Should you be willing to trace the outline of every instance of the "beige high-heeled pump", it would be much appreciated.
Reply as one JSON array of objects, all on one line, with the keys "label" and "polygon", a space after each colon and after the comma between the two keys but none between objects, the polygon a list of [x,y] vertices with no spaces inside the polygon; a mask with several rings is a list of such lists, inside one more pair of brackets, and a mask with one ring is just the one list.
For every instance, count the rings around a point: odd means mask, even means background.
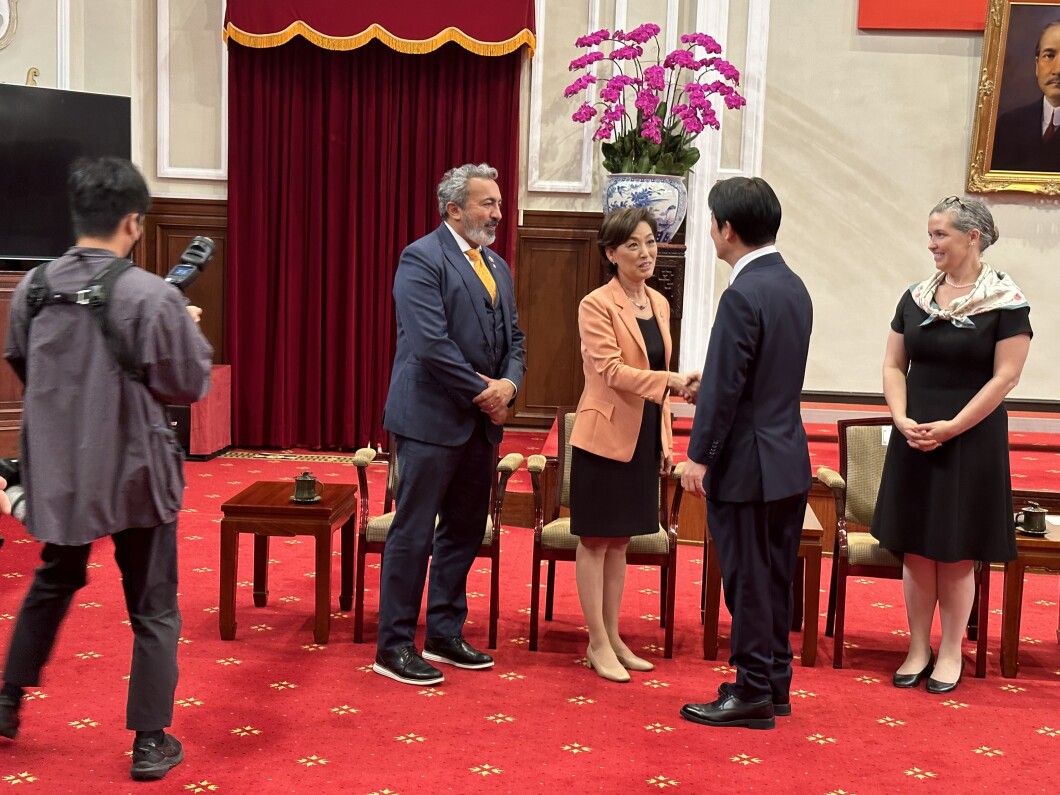
[{"label": "beige high-heeled pump", "polygon": [[654,664],[631,653],[626,655],[616,652],[616,656],[623,667],[628,670],[640,672],[648,672],[654,669]]},{"label": "beige high-heeled pump", "polygon": [[610,668],[604,667],[598,664],[593,653],[591,645],[587,647],[586,656],[590,667],[594,669],[598,675],[605,679],[620,683],[626,683],[630,681],[630,677],[626,669],[621,666]]}]

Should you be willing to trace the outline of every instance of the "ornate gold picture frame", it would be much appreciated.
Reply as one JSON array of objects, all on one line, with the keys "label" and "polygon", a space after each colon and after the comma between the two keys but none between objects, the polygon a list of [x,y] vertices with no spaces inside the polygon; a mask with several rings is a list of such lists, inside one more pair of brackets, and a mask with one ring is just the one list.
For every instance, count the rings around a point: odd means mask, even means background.
[{"label": "ornate gold picture frame", "polygon": [[1060,114],[1060,59],[1060,0],[1039,0],[1035,2],[1015,2],[1011,0],[989,0],[971,143],[967,187],[968,192],[1022,191],[1050,195],[1060,195],[1060,129],[1054,135],[1049,113]]},{"label": "ornate gold picture frame", "polygon": [[2,49],[10,43],[14,36],[16,28],[17,17],[16,0],[0,0],[0,49]]}]

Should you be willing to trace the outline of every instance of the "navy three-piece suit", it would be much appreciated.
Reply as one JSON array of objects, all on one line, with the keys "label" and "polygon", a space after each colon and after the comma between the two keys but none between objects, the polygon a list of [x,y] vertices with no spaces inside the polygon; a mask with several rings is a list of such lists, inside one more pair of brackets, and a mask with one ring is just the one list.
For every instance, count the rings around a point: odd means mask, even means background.
[{"label": "navy three-piece suit", "polygon": [[481,250],[497,286],[495,304],[448,227],[443,222],[437,230],[413,242],[402,252],[394,283],[398,338],[383,426],[394,435],[399,466],[395,516],[387,537],[381,573],[378,648],[383,651],[413,644],[429,558],[432,562],[426,620],[427,638],[446,638],[461,635],[467,613],[466,578],[484,534],[497,445],[504,431],[472,402],[487,386],[478,374],[511,380],[519,388],[525,369],[524,336],[518,325],[512,276],[507,262],[486,247]]}]

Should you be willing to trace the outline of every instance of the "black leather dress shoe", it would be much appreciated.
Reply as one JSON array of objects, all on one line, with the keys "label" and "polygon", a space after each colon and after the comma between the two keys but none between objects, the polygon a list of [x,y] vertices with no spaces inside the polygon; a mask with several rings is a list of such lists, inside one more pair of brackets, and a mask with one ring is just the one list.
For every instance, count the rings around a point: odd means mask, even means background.
[{"label": "black leather dress shoe", "polygon": [[964,662],[962,658],[961,664],[961,668],[956,681],[952,682],[943,682],[932,678],[928,678],[926,687],[927,693],[938,694],[945,694],[951,692],[956,689],[960,682],[963,675]]},{"label": "black leather dress shoe", "polygon": [[433,685],[442,683],[444,679],[442,672],[426,662],[419,654],[414,646],[406,646],[377,652],[376,660],[373,666],[373,671],[377,673],[403,683],[414,685]]},{"label": "black leather dress shoe", "polygon": [[493,666],[494,662],[493,657],[471,647],[461,635],[447,638],[430,638],[425,641],[423,657],[428,660],[449,664],[466,669],[485,669]]},{"label": "black leather dress shoe", "polygon": [[[774,713],[775,717],[787,717],[791,716],[792,712],[790,700],[786,700],[783,702],[774,701],[772,701]],[[723,697],[727,695],[731,694],[731,689],[735,683],[723,682],[718,686],[718,695]]]},{"label": "black leather dress shoe", "polygon": [[930,673],[934,666],[934,657],[932,653],[927,664],[921,671],[911,674],[900,674],[896,672],[892,678],[892,683],[894,687],[903,689],[916,688]]},{"label": "black leather dress shoe", "polygon": [[757,702],[745,702],[730,693],[726,694],[713,702],[705,704],[685,704],[680,711],[681,716],[690,721],[708,726],[729,727],[743,727],[753,729],[772,729],[776,726],[772,702],[768,700]]},{"label": "black leather dress shoe", "polygon": [[0,693],[0,737],[4,737],[10,739],[14,739],[17,735],[20,723],[19,712],[21,699],[13,699]]}]

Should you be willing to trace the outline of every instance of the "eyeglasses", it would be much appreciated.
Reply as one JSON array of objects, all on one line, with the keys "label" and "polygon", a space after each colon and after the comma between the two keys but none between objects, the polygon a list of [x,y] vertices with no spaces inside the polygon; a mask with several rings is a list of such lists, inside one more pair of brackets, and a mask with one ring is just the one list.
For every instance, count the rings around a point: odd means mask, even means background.
[{"label": "eyeglasses", "polygon": [[962,209],[966,209],[969,207],[960,196],[953,195],[942,200],[941,204],[951,204],[955,203],[959,205]]}]

